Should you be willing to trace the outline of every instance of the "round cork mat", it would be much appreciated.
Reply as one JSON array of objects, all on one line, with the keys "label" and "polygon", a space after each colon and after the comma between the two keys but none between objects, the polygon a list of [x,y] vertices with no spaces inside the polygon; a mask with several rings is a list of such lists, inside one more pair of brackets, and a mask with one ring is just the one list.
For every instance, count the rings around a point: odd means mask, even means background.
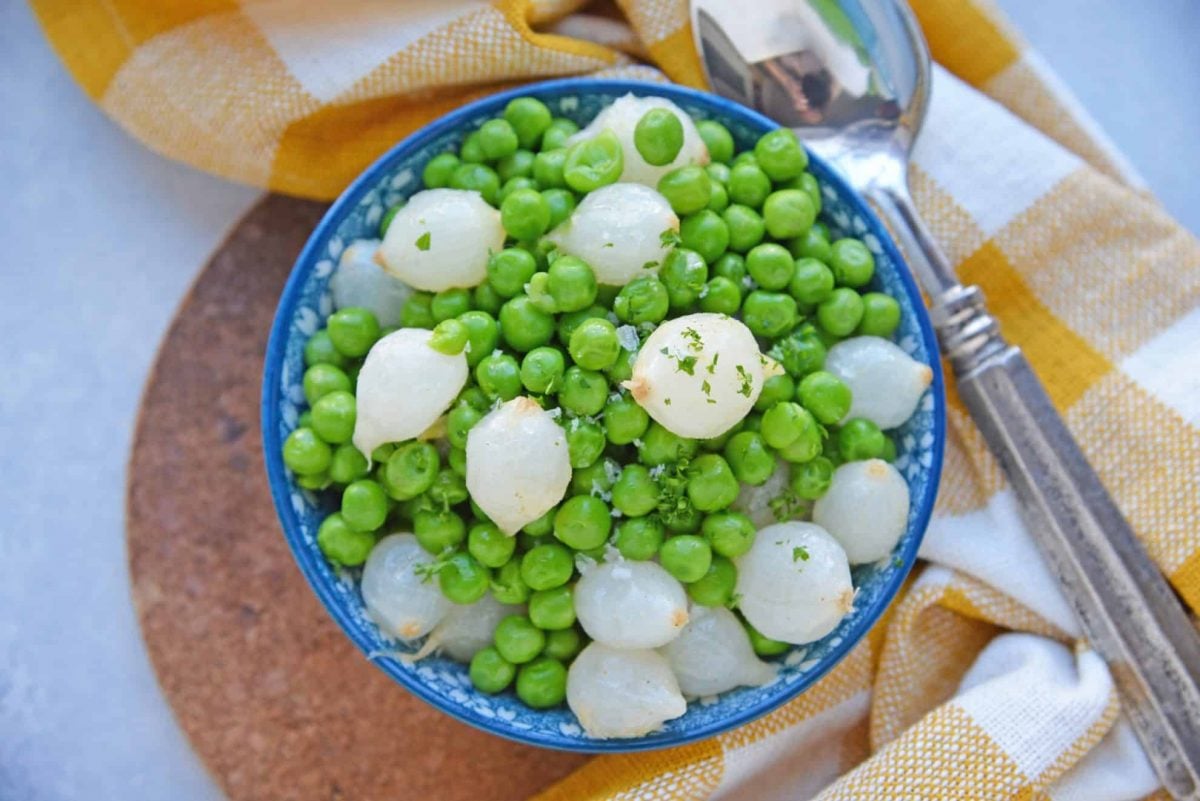
[{"label": "round cork mat", "polygon": [[269,195],[243,218],[201,273],[168,331],[145,389],[128,474],[127,537],[134,598],[144,638],[159,682],[191,744],[231,801],[283,800],[524,799],[580,765],[586,757],[522,746],[465,726],[414,698],[366,661],[327,616],[292,560],[276,520],[263,468],[258,409],[263,355],[276,302],[295,257],[324,209],[323,205]]}]

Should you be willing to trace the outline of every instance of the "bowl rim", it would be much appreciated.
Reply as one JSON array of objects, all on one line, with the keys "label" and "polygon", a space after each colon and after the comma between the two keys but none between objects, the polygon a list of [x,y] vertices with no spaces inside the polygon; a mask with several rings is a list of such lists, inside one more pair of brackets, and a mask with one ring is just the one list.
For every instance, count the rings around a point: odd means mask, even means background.
[{"label": "bowl rim", "polygon": [[509,100],[524,96],[550,97],[593,92],[611,94],[660,95],[674,102],[687,101],[739,119],[748,126],[766,131],[782,127],[766,116],[721,96],[675,84],[625,79],[574,77],[531,83],[471,101],[413,132],[388,150],[356,177],[324,214],[295,261],[277,305],[265,353],[260,418],[265,467],[277,516],[290,550],[307,583],[346,637],[379,669],[419,699],[467,725],[516,742],[556,750],[589,753],[627,753],[673,747],[695,742],[752,722],[797,697],[837,666],[880,620],[914,566],[920,544],[928,528],[941,477],[946,434],[946,399],[940,352],[929,316],[911,271],[888,230],[862,194],[824,160],[809,151],[809,159],[820,164],[829,180],[843,196],[853,197],[862,208],[868,226],[898,269],[899,279],[912,300],[922,341],[931,356],[934,440],[930,468],[930,492],[918,509],[915,533],[898,555],[902,562],[869,608],[862,612],[855,627],[843,634],[841,642],[829,649],[821,664],[787,687],[786,691],[739,711],[736,715],[666,738],[588,739],[555,738],[541,732],[501,726],[502,722],[449,703],[428,690],[416,675],[399,669],[391,658],[379,659],[372,645],[361,638],[331,591],[323,587],[313,562],[315,552],[303,540],[297,515],[291,504],[290,487],[281,454],[282,439],[277,425],[282,367],[295,307],[309,272],[345,215],[378,186],[396,162],[431,139],[461,127],[480,114],[499,112]]}]

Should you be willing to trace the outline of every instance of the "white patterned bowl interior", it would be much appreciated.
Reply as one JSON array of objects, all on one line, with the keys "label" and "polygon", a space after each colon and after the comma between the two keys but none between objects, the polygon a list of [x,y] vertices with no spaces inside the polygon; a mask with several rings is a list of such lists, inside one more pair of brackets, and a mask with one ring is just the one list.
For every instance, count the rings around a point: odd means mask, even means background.
[{"label": "white patterned bowl interior", "polygon": [[272,493],[285,536],[305,577],[343,631],[377,666],[414,694],[462,721],[498,735],[539,746],[589,752],[635,751],[683,744],[749,722],[796,696],[839,662],[877,620],[911,568],[932,509],[940,473],[944,438],[945,400],[936,343],[916,286],[882,225],[860,197],[814,155],[810,164],[825,197],[822,218],[836,234],[862,237],[875,256],[877,268],[872,288],[892,294],[901,304],[902,322],[895,340],[916,359],[933,367],[934,381],[914,416],[897,432],[898,466],[909,483],[912,501],[907,530],[890,559],[853,569],[853,581],[858,590],[853,610],[823,641],[795,648],[781,658],[778,679],[769,686],[739,689],[692,703],[687,713],[653,733],[636,739],[598,740],[587,738],[568,709],[533,711],[508,693],[490,697],[473,689],[464,666],[435,656],[407,665],[384,653],[413,649],[388,640],[366,615],[354,572],[334,570],[323,558],[314,539],[321,520],[331,509],[332,499],[299,488],[282,464],[280,447],[305,405],[301,386],[304,344],[332,310],[327,284],[342,249],[355,239],[375,236],[384,210],[421,189],[420,177],[424,164],[436,154],[457,148],[467,133],[499,113],[513,96],[534,95],[547,103],[554,113],[584,124],[606,105],[628,92],[666,96],[697,119],[716,119],[731,131],[739,149],[751,146],[762,133],[778,126],[764,117],[724,99],[678,86],[611,80],[572,79],[531,85],[472,103],[430,125],[398,144],[366,171],[342,195],[315,230],[293,269],[277,310],[266,357],[262,404],[265,457]]}]

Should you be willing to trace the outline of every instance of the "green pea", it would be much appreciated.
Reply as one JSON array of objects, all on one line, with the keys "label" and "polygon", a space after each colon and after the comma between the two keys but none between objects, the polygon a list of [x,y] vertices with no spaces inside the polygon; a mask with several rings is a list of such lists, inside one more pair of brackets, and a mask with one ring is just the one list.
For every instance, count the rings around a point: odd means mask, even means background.
[{"label": "green pea", "polygon": [[704,517],[703,513],[696,509],[685,496],[677,500],[673,508],[664,513],[661,507],[659,512],[662,516],[668,532],[672,534],[693,534],[699,531]]},{"label": "green pea", "polygon": [[298,419],[297,427],[302,428],[312,428],[312,414],[311,409],[301,413]]},{"label": "green pea", "polygon": [[516,667],[502,656],[496,648],[490,646],[482,649],[474,654],[469,665],[468,674],[473,685],[482,692],[489,694],[498,694],[508,687],[516,676]]},{"label": "green pea", "polygon": [[635,147],[643,159],[650,165],[661,166],[669,164],[675,160],[683,146],[684,135],[682,123],[674,113],[664,108],[655,108],[645,113],[636,124],[633,137]]},{"label": "green pea", "polygon": [[854,288],[862,287],[869,283],[874,273],[874,258],[869,249],[858,239],[844,238],[836,241],[831,245],[832,250],[830,264],[838,285]]},{"label": "green pea", "polygon": [[327,332],[335,348],[343,355],[352,358],[364,357],[380,335],[380,326],[373,312],[365,308],[351,307],[336,311],[330,317],[327,323]]},{"label": "green pea", "polygon": [[765,224],[758,212],[748,206],[735,202],[728,206],[722,214],[729,230],[729,249],[740,253],[744,253],[762,241],[765,231]]},{"label": "green pea", "polygon": [[610,130],[606,130],[594,137],[574,144],[568,150],[563,170],[564,181],[572,189],[578,192],[589,192],[619,180],[623,167],[623,155],[620,142]]},{"label": "green pea", "polygon": [[827,265],[832,257],[832,248],[826,236],[815,225],[799,236],[790,240],[788,244],[789,250],[795,258],[800,259],[812,258],[817,260]]},{"label": "green pea", "polygon": [[568,499],[561,504],[554,518],[554,537],[568,546],[577,550],[586,550],[602,546],[607,539],[611,529],[611,517],[608,505],[602,499],[589,495],[578,495]]},{"label": "green pea", "polygon": [[760,432],[742,431],[730,438],[723,451],[724,456],[738,481],[752,485],[761,485],[774,473],[776,462]]},{"label": "green pea", "polygon": [[707,206],[711,198],[711,180],[704,168],[692,164],[672,170],[666,174],[657,182],[657,190],[670,204],[676,214],[685,215],[700,211]]},{"label": "green pea", "polygon": [[733,203],[755,208],[761,207],[771,191],[771,183],[767,174],[758,166],[751,164],[741,164],[732,167],[728,189],[729,196]]},{"label": "green pea", "polygon": [[806,418],[811,418],[811,414],[798,403],[786,401],[775,404],[763,414],[761,433],[764,440],[768,446],[777,449],[782,449],[796,440],[805,424]]},{"label": "green pea", "polygon": [[603,410],[603,424],[609,441],[616,445],[626,445],[642,437],[649,425],[649,417],[645,410],[630,397],[622,395],[621,397],[608,401]]},{"label": "green pea", "polygon": [[642,276],[625,285],[620,291],[613,305],[613,311],[622,322],[637,325],[643,323],[658,323],[666,318],[670,307],[670,297],[666,287],[659,279],[653,276]]},{"label": "green pea", "polygon": [[513,399],[520,393],[522,385],[519,365],[512,355],[504,353],[502,354],[490,354],[480,361],[475,370],[475,380],[484,393],[490,397],[506,401]]},{"label": "green pea", "polygon": [[567,139],[579,130],[578,125],[568,118],[554,118],[549,126],[543,134],[540,147],[543,152],[564,147]]},{"label": "green pea", "polygon": [[520,248],[510,247],[497,252],[490,256],[487,267],[488,281],[497,294],[504,298],[511,298],[521,293],[524,287],[536,272],[536,262],[532,254]]},{"label": "green pea", "polygon": [[847,461],[854,461],[879,458],[884,451],[886,438],[877,424],[865,418],[853,418],[845,423],[837,432],[837,444],[842,457]]},{"label": "green pea", "polygon": [[434,350],[447,355],[455,355],[462,352],[468,341],[468,332],[466,326],[456,318],[450,318],[441,321],[435,327],[429,344]]},{"label": "green pea", "polygon": [[536,592],[530,596],[528,613],[532,623],[539,628],[548,631],[569,629],[574,625],[576,618],[573,602],[573,592],[571,587],[563,586]]},{"label": "green pea", "polygon": [[515,132],[521,147],[526,148],[535,147],[542,136],[552,123],[552,114],[544,103],[534,97],[520,97],[511,101],[506,105],[503,116]]},{"label": "green pea", "polygon": [[472,131],[465,139],[459,151],[459,157],[462,163],[481,163],[486,160],[486,156],[483,151],[480,142],[479,131]]},{"label": "green pea", "polygon": [[544,633],[532,623],[528,617],[523,615],[510,615],[501,620],[494,633],[494,644],[500,655],[512,664],[521,664],[532,661],[541,652],[545,642]]},{"label": "green pea", "polygon": [[469,404],[457,404],[447,415],[446,424],[447,438],[453,447],[465,449],[469,432],[483,417],[483,413]]},{"label": "green pea", "polygon": [[687,583],[697,581],[705,575],[711,565],[713,554],[709,543],[701,537],[689,534],[673,536],[665,541],[659,551],[659,557],[662,567],[680,582]]},{"label": "green pea", "polygon": [[744,301],[742,310],[743,321],[752,332],[759,336],[770,338],[779,337],[790,329],[797,323],[798,311],[795,299],[786,293],[756,290],[748,294]]},{"label": "green pea", "polygon": [[320,439],[312,429],[307,427],[300,427],[291,432],[285,441],[282,450],[282,454],[285,465],[298,476],[315,476],[326,473],[332,460],[332,451],[327,443]]},{"label": "green pea", "polygon": [[615,544],[621,555],[628,559],[643,561],[654,558],[664,541],[665,531],[662,523],[654,516],[627,518],[616,527]]},{"label": "green pea", "polygon": [[890,463],[895,463],[897,456],[896,444],[890,436],[885,435],[884,442],[884,447],[878,457]]},{"label": "green pea", "polygon": [[847,336],[855,331],[863,316],[864,308],[862,297],[852,288],[840,287],[831,292],[830,296],[818,305],[816,316],[817,322],[825,331],[838,337]]},{"label": "green pea", "polygon": [[418,496],[430,489],[439,473],[440,461],[437,450],[431,443],[415,441],[404,444],[396,449],[388,459],[386,467],[387,482],[392,491],[392,497],[398,500],[407,500]]},{"label": "green pea", "polygon": [[322,329],[313,334],[305,344],[304,353],[304,362],[307,368],[318,364],[328,364],[342,369],[347,364],[347,359],[336,349],[326,329]]},{"label": "green pea", "polygon": [[341,504],[341,513],[346,525],[357,531],[374,531],[384,524],[388,510],[388,500],[383,488],[378,482],[368,479],[360,479],[347,486],[343,492]]},{"label": "green pea", "polygon": [[370,458],[372,462],[386,463],[392,454],[397,448],[396,443],[385,443],[376,447],[371,453]]},{"label": "green pea", "polygon": [[565,360],[558,348],[543,346],[529,351],[523,358],[520,370],[521,382],[528,391],[537,394],[544,394],[556,391],[562,385],[565,368]]},{"label": "green pea", "polygon": [[317,544],[327,560],[336,565],[351,567],[363,564],[366,560],[375,543],[375,536],[371,532],[355,530],[348,525],[341,514],[335,512],[324,519],[318,529]]},{"label": "green pea", "polygon": [[430,309],[435,323],[462,315],[471,309],[470,291],[462,288],[452,288],[436,293],[431,300]]},{"label": "green pea", "polygon": [[602,410],[607,400],[609,389],[607,379],[601,373],[584,369],[574,364],[565,373],[562,386],[558,394],[559,403],[564,409],[580,416],[589,416],[597,414]]},{"label": "green pea", "polygon": [[890,296],[883,293],[871,292],[862,295],[863,309],[863,314],[856,332],[861,335],[877,336],[887,338],[891,336],[899,325],[901,313],[898,302]]},{"label": "green pea", "polygon": [[740,253],[726,252],[712,266],[712,272],[714,276],[726,278],[741,287],[743,281],[747,275],[744,258]]},{"label": "green pea", "polygon": [[772,181],[785,181],[797,177],[803,173],[808,164],[807,154],[792,130],[787,128],[779,128],[760,137],[754,148],[754,154],[760,167]]},{"label": "green pea", "polygon": [[779,342],[777,349],[773,349],[772,353],[783,365],[786,371],[794,377],[800,377],[823,367],[827,348],[811,326],[805,325],[796,332]]},{"label": "green pea", "polygon": [[741,306],[742,298],[741,291],[738,284],[728,278],[717,276],[710,280],[700,294],[699,303],[700,309],[704,312],[731,315],[735,315]]},{"label": "green pea", "polygon": [[567,629],[546,631],[546,642],[543,652],[545,656],[564,661],[569,661],[581,651],[584,646],[583,638],[577,628],[573,627]]},{"label": "green pea", "polygon": [[820,185],[816,177],[809,172],[804,172],[793,182],[797,185],[794,187],[800,189],[808,195],[814,207],[815,213],[819,214],[822,210],[823,206],[822,194]]},{"label": "green pea", "polygon": [[347,442],[334,449],[329,469],[329,476],[332,481],[339,484],[348,484],[357,479],[365,477],[368,472],[368,466],[366,458],[351,444]]},{"label": "green pea", "polygon": [[518,149],[520,143],[514,127],[505,119],[494,119],[486,122],[479,128],[479,144],[487,159],[496,160],[512,154]]},{"label": "green pea", "polygon": [[703,536],[709,543],[713,552],[722,557],[733,559],[745,554],[752,547],[756,534],[756,527],[749,517],[739,512],[726,511],[709,515],[704,519],[701,530]]},{"label": "green pea", "polygon": [[532,590],[546,590],[566,584],[574,571],[574,560],[568,548],[558,543],[545,543],[533,547],[522,556],[520,571],[522,580]]},{"label": "green pea", "polygon": [[792,400],[796,390],[796,384],[790,375],[785,373],[774,375],[764,380],[762,389],[759,396],[754,405],[754,410],[765,411],[778,402]]},{"label": "green pea", "polygon": [[525,149],[518,149],[514,153],[499,160],[496,166],[497,172],[501,180],[507,182],[516,177],[533,178],[533,167],[536,156],[532,151]]},{"label": "green pea", "polygon": [[572,468],[579,469],[585,468],[595,463],[602,455],[607,443],[604,431],[599,424],[580,418],[573,418],[567,426],[566,434],[570,463]]},{"label": "green pea", "polygon": [[724,185],[714,180],[712,183],[712,189],[710,199],[706,208],[711,211],[719,213],[725,210],[729,205],[729,198],[727,189]]},{"label": "green pea", "polygon": [[567,154],[567,149],[563,148],[540,152],[535,156],[533,164],[533,176],[538,185],[544,189],[557,188],[563,188],[567,186],[563,175]]},{"label": "green pea", "polygon": [[493,576],[490,587],[494,598],[502,604],[521,604],[526,602],[530,594],[530,590],[521,575],[521,569],[522,559],[513,558],[500,567]]},{"label": "green pea", "polygon": [[743,625],[746,630],[754,651],[758,656],[765,657],[778,656],[788,652],[793,646],[788,643],[767,638],[755,629],[747,622],[743,620]]},{"label": "green pea", "polygon": [[590,307],[580,311],[567,313],[559,315],[556,329],[558,338],[564,347],[569,344],[570,337],[576,328],[585,320],[593,318],[599,318],[606,319],[609,312],[605,307],[597,303]]},{"label": "green pea", "polygon": [[518,295],[505,303],[499,314],[500,331],[503,338],[510,347],[520,352],[527,352],[536,347],[546,345],[554,335],[555,323],[553,316],[539,309],[527,295]]},{"label": "green pea", "polygon": [[766,198],[763,208],[763,217],[767,233],[771,236],[780,239],[795,237],[800,235],[810,228],[816,217],[817,211],[809,195],[802,190],[794,189],[783,189],[772,193]]},{"label": "green pea", "polygon": [[639,464],[628,464],[624,468],[612,487],[612,505],[625,515],[631,517],[638,517],[648,514],[657,507],[659,500],[659,488],[646,467]]},{"label": "green pea", "polygon": [[542,657],[520,668],[517,675],[516,692],[518,697],[527,705],[535,709],[549,709],[562,703],[566,696],[567,671],[561,662],[552,658]]},{"label": "green pea", "polygon": [[632,378],[633,366],[636,360],[637,355],[635,351],[631,351],[622,346],[619,354],[614,364],[603,371],[611,384],[618,385]]},{"label": "green pea", "polygon": [[535,188],[519,188],[504,198],[501,204],[501,222],[506,232],[515,239],[527,241],[538,239],[547,229],[550,221],[550,208],[544,197]]},{"label": "green pea", "polygon": [[687,217],[682,221],[680,229],[681,242],[683,247],[697,252],[708,263],[714,262],[726,251],[729,241],[729,228],[720,215],[712,210],[704,209]]},{"label": "green pea", "polygon": [[477,523],[470,528],[467,537],[467,548],[472,557],[485,567],[498,568],[507,563],[512,556],[516,545],[516,538],[506,535],[494,523]]},{"label": "green pea", "polygon": [[818,304],[827,299],[833,291],[835,282],[832,271],[823,263],[815,259],[806,257],[795,261],[795,270],[788,286],[788,291],[799,303],[811,305]]},{"label": "green pea", "polygon": [[757,166],[758,162],[753,150],[749,150],[738,153],[730,163],[730,168],[744,164],[748,164]]},{"label": "green pea", "polygon": [[321,439],[330,444],[339,444],[348,442],[353,434],[356,418],[356,403],[354,395],[347,391],[339,390],[324,394],[312,408],[312,428]]},{"label": "green pea", "polygon": [[459,551],[443,561],[438,572],[438,583],[443,595],[455,604],[470,604],[476,602],[486,593],[489,586],[489,571],[468,553]]},{"label": "green pea", "polygon": [[550,210],[549,229],[552,230],[570,217],[575,208],[575,197],[569,190],[558,188],[549,188],[541,192]]},{"label": "green pea", "polygon": [[611,489],[615,476],[619,475],[620,468],[616,461],[608,457],[602,457],[587,467],[573,470],[570,487],[570,495],[602,495],[608,493]]},{"label": "green pea", "polygon": [[[539,188],[536,182],[532,178],[524,176],[515,176],[504,182],[497,196],[497,200],[502,208],[505,201],[515,192],[522,190],[537,192]],[[518,208],[516,220],[517,224],[526,219]],[[516,237],[510,231],[510,236]],[[510,215],[515,213],[510,210]],[[510,222],[514,219],[510,216]]]},{"label": "green pea", "polygon": [[418,542],[427,552],[437,555],[449,548],[454,548],[461,544],[467,534],[464,520],[456,513],[450,510],[421,510],[413,514],[413,532]]},{"label": "green pea", "polygon": [[710,512],[722,509],[730,505],[737,497],[741,487],[729,464],[721,455],[706,453],[693,460],[689,465],[687,489],[688,496],[695,508],[702,512]]},{"label": "green pea", "polygon": [[714,185],[719,184],[723,187],[727,186],[730,177],[731,171],[730,167],[725,163],[717,162],[715,160],[705,167]]},{"label": "green pea", "polygon": [[[582,260],[572,256],[560,256],[549,267],[544,282],[540,289],[551,297],[554,312],[573,312],[585,310],[595,302],[598,290],[596,278],[591,268]],[[541,276],[534,275],[535,281]],[[529,294],[533,294],[532,287]]]},{"label": "green pea", "polygon": [[638,448],[638,458],[641,463],[648,466],[673,463],[685,459],[691,459],[699,451],[699,444],[696,440],[681,437],[669,431],[658,422],[651,422]]},{"label": "green pea", "polygon": [[442,188],[448,186],[453,173],[460,163],[459,158],[452,153],[442,153],[432,158],[426,165],[422,174],[422,179],[426,188]]},{"label": "green pea", "polygon": [[751,278],[763,289],[778,290],[787,287],[793,276],[795,269],[795,264],[789,252],[783,246],[773,243],[766,243],[755,246],[747,253],[745,259],[746,268]]},{"label": "green pea", "polygon": [[445,507],[455,505],[467,501],[469,496],[462,476],[449,467],[439,471],[430,487],[427,491],[427,495],[432,501]]},{"label": "green pea", "polygon": [[435,324],[431,310],[432,294],[423,292],[415,292],[402,304],[400,316],[400,323],[402,327],[431,329]]},{"label": "green pea", "polygon": [[790,487],[797,497],[805,500],[814,501],[823,496],[830,486],[834,469],[832,462],[827,457],[817,456],[809,461],[794,465],[791,470]]},{"label": "green pea", "polygon": [[572,358],[579,366],[589,370],[603,370],[615,364],[621,349],[615,326],[607,320],[594,318],[585,321],[572,333],[568,349]]},{"label": "green pea", "polygon": [[732,600],[737,580],[737,569],[730,560],[721,556],[713,556],[709,568],[703,576],[687,585],[686,590],[693,602],[702,606],[717,607],[728,605]]},{"label": "green pea", "polygon": [[797,390],[797,396],[800,401],[816,418],[820,422],[826,425],[837,424],[849,411],[852,399],[850,388],[837,377],[827,371],[815,371],[802,378]]},{"label": "green pea", "polygon": [[[451,470],[457,475],[463,478],[466,476],[466,457],[465,448],[460,448],[452,446],[448,449],[447,458],[447,462]],[[472,498],[472,509],[475,510],[475,506]],[[476,514],[479,514],[476,509]]]},{"label": "green pea", "polygon": [[500,332],[498,323],[491,313],[480,310],[472,310],[458,316],[457,320],[465,327],[467,334],[466,356],[469,367],[474,367],[486,357],[494,351],[499,341]]},{"label": "green pea", "polygon": [[697,129],[704,143],[713,162],[727,163],[733,158],[734,150],[734,142],[731,134],[721,123],[710,120],[704,120],[696,123]]},{"label": "green pea", "polygon": [[660,272],[660,280],[667,291],[670,308],[674,310],[685,310],[696,302],[708,279],[707,265],[699,254],[685,248],[675,247],[667,256]]},{"label": "green pea", "polygon": [[796,435],[789,443],[778,450],[778,455],[787,462],[794,464],[810,461],[822,452],[822,431],[812,414],[805,409],[800,417],[796,422]]},{"label": "green pea", "polygon": [[471,163],[463,156],[464,163],[457,167],[451,177],[450,187],[456,189],[479,192],[485,201],[493,206],[497,204],[501,183],[498,175],[492,168],[480,163]]}]

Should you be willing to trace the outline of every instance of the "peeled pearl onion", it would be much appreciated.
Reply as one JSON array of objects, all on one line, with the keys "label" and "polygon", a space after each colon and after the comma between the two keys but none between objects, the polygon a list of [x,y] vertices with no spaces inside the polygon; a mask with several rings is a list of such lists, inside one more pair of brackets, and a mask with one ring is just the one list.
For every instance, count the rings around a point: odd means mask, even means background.
[{"label": "peeled pearl onion", "polygon": [[[661,97],[637,97],[628,93],[603,109],[589,125],[568,139],[568,144],[593,138],[605,130],[612,131],[621,144],[624,165],[620,180],[624,182],[635,182],[655,187],[662,176],[674,169],[690,164],[705,165],[711,158],[691,117],[671,101]],[[683,142],[679,153],[671,163],[660,166],[649,165],[640,155],[633,139],[636,125],[645,113],[656,108],[663,108],[673,113],[681,122],[683,129]]]},{"label": "peeled pearl onion", "polygon": [[591,267],[599,284],[623,286],[639,276],[656,274],[671,248],[662,242],[663,231],[679,231],[679,220],[666,200],[654,190],[636,183],[619,183],[606,186],[587,194],[569,218],[546,236],[563,252],[581,259]]},{"label": "peeled pearl onion", "polygon": [[627,561],[618,559],[598,566],[585,573],[575,585],[574,600],[578,621],[584,630],[593,640],[615,648],[654,648],[664,645],[677,637],[688,620],[687,599],[683,586],[657,563],[642,561]]},{"label": "peeled pearl onion", "polygon": [[411,533],[387,535],[377,543],[371,551],[362,573],[361,591],[369,616],[387,633],[405,640],[411,640],[422,636],[432,630],[450,610],[451,602],[443,595],[437,582],[416,574],[417,566],[432,564],[435,559],[423,549]]},{"label": "peeled pearl onion", "polygon": [[[624,384],[637,402],[654,419],[670,431],[680,436],[701,439],[717,437],[733,426],[750,412],[762,389],[764,363],[754,336],[742,322],[726,315],[707,313],[695,313],[668,320],[659,325],[642,345],[634,365],[631,379]],[[693,359],[690,373],[680,366]]]},{"label": "peeled pearl onion", "polygon": [[906,529],[910,503],[909,488],[903,477],[891,464],[879,459],[842,464],[834,473],[829,489],[814,505],[813,521],[823,527],[842,545],[851,564],[873,562],[888,556]]},{"label": "peeled pearl onion", "polygon": [[568,670],[566,693],[568,705],[588,735],[595,738],[636,737],[658,729],[663,722],[682,716],[688,708],[666,658],[652,650],[628,650],[611,648],[598,642],[592,642],[576,657]]},{"label": "peeled pearl onion", "polygon": [[690,621],[677,638],[662,649],[669,662],[684,695],[690,697],[714,695],[741,686],[758,686],[772,681],[776,674],[775,667],[756,658],[745,628],[726,607],[693,607]]},{"label": "peeled pearl onion", "polygon": [[385,271],[373,260],[380,246],[379,240],[357,240],[345,248],[339,260],[339,264],[329,283],[334,309],[361,307],[372,311],[382,327],[393,327],[399,324],[401,307],[412,293],[412,289]]},{"label": "peeled pearl onion", "polygon": [[472,498],[501,530],[510,535],[547,512],[564,497],[572,475],[565,432],[535,400],[522,396],[509,401],[487,415],[469,431],[466,447],[466,484]]},{"label": "peeled pearl onion", "polygon": [[830,633],[852,608],[854,593],[846,554],[836,540],[821,527],[812,523],[794,521],[769,526],[759,531],[750,550],[737,559],[739,607],[749,622],[766,637],[794,644],[812,643]]},{"label": "peeled pearl onion", "polygon": [[505,237],[499,211],[486,203],[478,192],[445,188],[419,191],[397,212],[388,228],[376,259],[386,270],[416,289],[435,292],[458,287],[472,287],[485,281],[489,252],[501,250]]},{"label": "peeled pearl onion", "polygon": [[500,604],[489,592],[477,602],[466,605],[452,604],[449,611],[433,631],[429,639],[436,649],[443,652],[452,659],[466,663],[480,650],[492,644],[494,632],[500,621],[506,616],[522,613],[522,606]]},{"label": "peeled pearl onion", "polygon": [[758,529],[780,521],[770,503],[788,492],[790,473],[786,463],[778,459],[775,471],[763,484],[757,486],[746,484],[742,484],[739,494],[732,505],[733,509],[747,515]]},{"label": "peeled pearl onion", "polygon": [[830,348],[826,357],[825,369],[842,380],[851,389],[852,401],[845,419],[861,417],[871,420],[883,429],[891,429],[903,424],[914,412],[920,399],[932,381],[932,370],[929,366],[916,361],[895,344],[880,337],[861,336],[844,340]]},{"label": "peeled pearl onion", "polygon": [[359,451],[368,456],[381,444],[415,438],[431,426],[453,401],[467,381],[468,367],[465,354],[446,355],[428,346],[433,332],[424,329],[404,328],[383,337],[370,350],[358,375],[356,392],[357,414],[352,442]]}]

